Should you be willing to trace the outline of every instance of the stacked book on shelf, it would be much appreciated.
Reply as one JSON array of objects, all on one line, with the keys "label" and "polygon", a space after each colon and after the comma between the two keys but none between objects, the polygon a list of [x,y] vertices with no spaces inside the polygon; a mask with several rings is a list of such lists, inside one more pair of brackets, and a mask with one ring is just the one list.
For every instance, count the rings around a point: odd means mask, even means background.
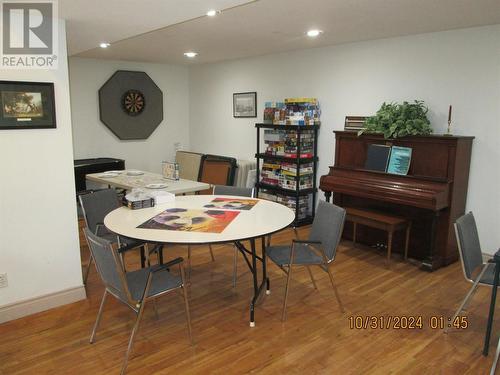
[{"label": "stacked book on shelf", "polygon": [[297,217],[298,221],[307,217],[310,211],[309,202],[310,200],[308,196],[300,196],[298,199],[298,210],[296,210],[296,198],[294,197],[277,194],[277,202],[282,204],[288,207],[297,212]]},{"label": "stacked book on shelf", "polygon": [[264,199],[280,203],[288,207],[298,213],[297,219],[300,220],[305,218],[309,215],[310,211],[310,198],[307,196],[302,196],[298,197],[298,203],[299,207],[297,211],[296,208],[297,201],[295,197],[281,194],[277,194],[273,192],[268,190],[263,189],[259,191],[258,198]]},{"label": "stacked book on shelf", "polygon": [[281,102],[266,102],[264,112],[264,123],[283,125],[319,125],[321,111],[317,98],[288,98]]},{"label": "stacked book on shelf", "polygon": [[[314,172],[313,163],[300,164],[300,170],[297,172],[297,162],[293,161],[277,161],[264,158],[260,175],[262,183],[274,186],[278,186],[284,189],[292,190],[296,190],[298,183],[300,189],[307,189],[313,187],[313,182]],[[265,154],[275,156],[281,156],[287,158],[308,158],[313,157],[314,151],[314,134],[308,131],[300,133],[300,144],[297,131],[287,131],[272,129],[266,129],[264,132]],[[299,150],[300,145],[300,155]]]},{"label": "stacked book on shelf", "polygon": [[297,131],[286,131],[282,130],[266,129],[264,132],[264,142],[266,146],[265,153],[274,156],[281,156],[291,158],[298,158],[296,157],[305,158],[313,157],[314,145],[314,136],[313,132],[300,132],[300,155],[298,155],[298,147],[299,146],[298,135]]}]

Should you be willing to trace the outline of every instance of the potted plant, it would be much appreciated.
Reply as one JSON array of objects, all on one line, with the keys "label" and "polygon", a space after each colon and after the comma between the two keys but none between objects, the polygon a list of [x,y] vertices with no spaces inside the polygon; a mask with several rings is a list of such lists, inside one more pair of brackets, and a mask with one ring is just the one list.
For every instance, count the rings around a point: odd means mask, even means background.
[{"label": "potted plant", "polygon": [[385,138],[396,138],[414,135],[427,135],[432,133],[430,122],[427,117],[428,108],[425,106],[423,101],[415,100],[413,104],[405,101],[401,104],[397,103],[383,103],[381,107],[377,112],[375,116],[369,117],[365,120],[365,127],[358,132],[358,136],[364,133],[382,133]]}]

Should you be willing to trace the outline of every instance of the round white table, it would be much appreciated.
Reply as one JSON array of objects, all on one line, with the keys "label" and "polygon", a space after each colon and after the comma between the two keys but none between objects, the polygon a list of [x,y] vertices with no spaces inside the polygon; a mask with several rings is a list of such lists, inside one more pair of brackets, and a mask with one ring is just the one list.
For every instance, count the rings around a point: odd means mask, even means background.
[{"label": "round white table", "polygon": [[[254,309],[256,302],[264,288],[269,292],[269,281],[266,270],[266,261],[265,236],[275,233],[289,226],[295,219],[295,213],[286,206],[265,200],[253,198],[207,195],[192,195],[190,196],[177,196],[175,202],[163,204],[150,208],[134,210],[124,207],[118,208],[107,215],[104,220],[105,226],[114,233],[131,238],[159,244],[185,244],[183,245],[222,243],[227,242],[234,243],[243,256],[253,276],[254,295],[250,304],[250,327],[255,325]],[[204,218],[208,214],[211,218],[214,211],[223,211],[238,213],[220,233],[202,232],[185,230],[193,226],[195,220],[182,217],[185,209],[190,210],[202,210],[198,216]],[[258,201],[250,210],[237,210],[205,206],[210,205],[214,198],[252,199]],[[171,212],[172,217],[166,217],[162,222],[169,224],[160,229],[138,228],[144,223],[148,221],[167,210]],[[255,241],[260,238],[262,243],[262,256],[257,256],[256,251]],[[259,286],[257,270],[257,260],[262,264],[262,280]],[[243,240],[250,240],[250,249],[246,248],[242,243]]]}]

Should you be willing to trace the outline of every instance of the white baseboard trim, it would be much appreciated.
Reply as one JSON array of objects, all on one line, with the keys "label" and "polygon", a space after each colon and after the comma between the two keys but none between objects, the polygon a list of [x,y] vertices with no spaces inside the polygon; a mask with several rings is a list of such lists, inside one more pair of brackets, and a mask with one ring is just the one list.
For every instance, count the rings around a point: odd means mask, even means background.
[{"label": "white baseboard trim", "polygon": [[492,259],[494,254],[485,253],[483,252],[482,254],[483,262],[487,262],[488,260]]},{"label": "white baseboard trim", "polygon": [[86,293],[84,285],[72,288],[22,301],[0,307],[0,324],[9,321],[40,312],[51,309],[56,307],[86,299]]}]

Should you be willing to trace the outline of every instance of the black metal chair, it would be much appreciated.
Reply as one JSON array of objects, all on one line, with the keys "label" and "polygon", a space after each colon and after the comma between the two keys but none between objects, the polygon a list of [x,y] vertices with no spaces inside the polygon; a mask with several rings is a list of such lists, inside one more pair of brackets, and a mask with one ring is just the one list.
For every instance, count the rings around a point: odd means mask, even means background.
[{"label": "black metal chair", "polygon": [[277,266],[287,274],[287,278],[285,292],[282,314],[282,321],[286,321],[286,309],[290,283],[293,268],[297,266],[305,266],[309,273],[312,282],[315,289],[318,289],[310,268],[312,266],[318,266],[328,274],[333,290],[342,312],[345,312],[334,282],[332,273],[330,269],[336,256],[336,251],[341,238],[346,212],[344,209],[335,205],[320,201],[316,213],[308,240],[293,240],[291,245],[277,246],[271,246],[267,248],[267,258],[272,260]]},{"label": "black metal chair", "polygon": [[[451,321],[453,322],[462,311],[466,309],[471,298],[477,290],[478,285],[489,286],[493,286],[495,264],[483,261],[482,253],[476,223],[472,211],[455,220],[455,230],[463,273],[466,280],[472,284],[472,286],[455,313]],[[445,333],[450,329],[447,327]]]},{"label": "black metal chair", "polygon": [[[135,240],[125,237],[116,235],[108,230],[104,225],[104,218],[108,213],[121,206],[119,202],[118,195],[114,189],[104,189],[78,195],[79,200],[85,222],[88,229],[94,234],[106,239],[112,243],[116,243],[120,247],[124,245],[135,247],[140,247],[141,255],[141,266],[145,267],[145,242]],[[93,260],[92,253],[90,253],[87,268],[84,274],[84,284],[86,284],[90,268]]]},{"label": "black metal chair", "polygon": [[[95,235],[86,227],[85,234],[89,248],[93,256],[99,274],[105,286],[104,293],[90,339],[90,344],[95,341],[96,332],[99,325],[107,295],[112,295],[134,311],[137,316],[130,338],[122,367],[121,374],[125,373],[129,357],[144,310],[147,301],[154,301],[158,297],[182,287],[184,300],[188,331],[190,342],[193,343],[189,309],[182,258],[177,258],[164,264],[145,268],[125,273],[123,269],[123,263],[120,255],[133,248],[128,246],[117,249],[113,247],[111,242]],[[171,274],[170,269],[176,265],[179,265],[179,275]],[[157,314],[156,305],[153,305]]]}]

